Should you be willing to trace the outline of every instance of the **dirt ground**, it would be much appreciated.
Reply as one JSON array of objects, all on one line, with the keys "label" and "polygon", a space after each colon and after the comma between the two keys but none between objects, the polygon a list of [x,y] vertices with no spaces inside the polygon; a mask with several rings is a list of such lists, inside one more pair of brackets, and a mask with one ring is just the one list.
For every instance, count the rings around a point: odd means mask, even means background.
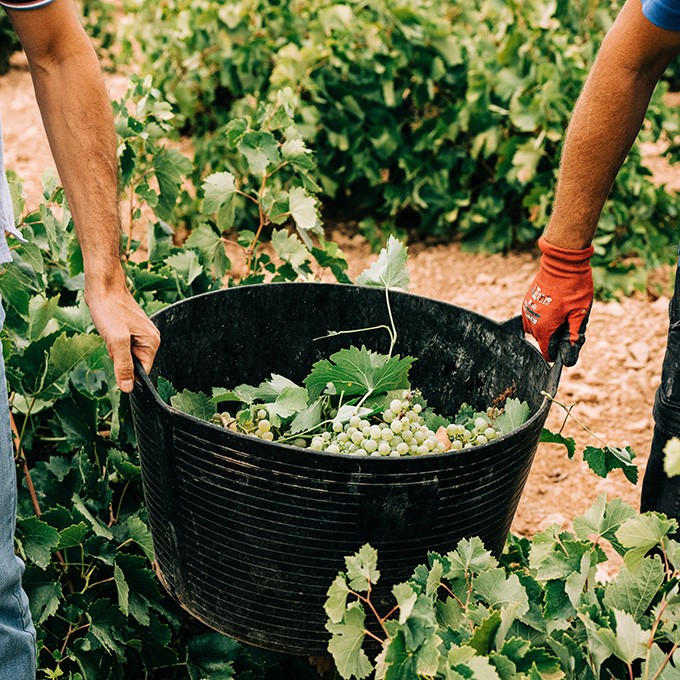
[{"label": "dirt ground", "polygon": [[[578,402],[573,412],[608,443],[621,446],[631,445],[638,454],[642,475],[652,435],[651,406],[659,380],[667,329],[667,296],[655,300],[639,295],[619,302],[595,303],[588,330],[588,338],[577,367],[564,371],[557,399],[567,403]],[[432,247],[412,247],[410,262],[413,292],[456,304],[484,314],[496,320],[505,320],[519,313],[520,301],[536,270],[536,254],[484,255],[462,252],[458,245]],[[513,525],[513,531],[528,536],[555,522],[568,529],[573,518],[587,509],[602,491],[610,498],[619,497],[635,506],[639,504],[640,484],[635,488],[618,472],[606,480],[595,477],[580,460],[569,461],[563,447],[541,444]],[[7,167],[22,177],[30,208],[40,197],[40,178],[44,170],[53,165],[25,65],[19,57],[10,73],[0,79],[0,112],[3,122]],[[648,145],[646,153],[656,178],[677,190],[680,185],[680,170],[670,169],[658,156],[658,146]],[[363,239],[356,237],[342,242],[354,273],[360,271],[371,257]],[[573,423],[568,423],[564,433],[574,436],[582,447],[597,442]],[[125,76],[106,76],[112,97],[120,97],[126,88]],[[548,425],[557,429],[563,419],[560,409],[553,405]]]}]

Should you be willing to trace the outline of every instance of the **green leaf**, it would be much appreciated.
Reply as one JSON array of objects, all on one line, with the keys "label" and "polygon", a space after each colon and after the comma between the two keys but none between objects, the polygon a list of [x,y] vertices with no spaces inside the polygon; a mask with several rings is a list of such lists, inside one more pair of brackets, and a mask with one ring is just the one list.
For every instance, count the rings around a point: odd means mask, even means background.
[{"label": "green leaf", "polygon": [[39,295],[31,298],[29,304],[29,309],[28,342],[32,342],[46,335],[48,335],[58,330],[58,321],[54,318],[58,305],[59,299],[57,296],[47,299]]},{"label": "green leaf", "polygon": [[515,617],[521,618],[529,609],[529,603],[527,593],[521,584],[517,575],[513,574],[507,577],[503,569],[499,568],[486,571],[478,575],[473,583],[474,592],[489,605],[494,608],[500,609],[511,606],[516,605]]},{"label": "green leaf", "polygon": [[171,396],[170,401],[172,407],[178,410],[202,420],[209,421],[216,412],[215,405],[211,402],[209,397],[203,392],[193,392],[185,388],[183,391],[175,395]]},{"label": "green leaf", "polygon": [[129,613],[129,587],[125,580],[125,577],[122,570],[118,564],[114,564],[114,579],[118,595],[119,603],[119,607],[122,613],[127,617]]},{"label": "green leaf", "polygon": [[142,626],[149,626],[151,622],[150,614],[152,605],[158,604],[161,600],[161,596],[157,579],[144,557],[122,553],[116,556],[116,566],[119,572],[119,576],[114,572],[117,585],[119,581],[124,582],[128,589],[126,593],[123,587],[127,612]]},{"label": "green leaf", "polygon": [[616,632],[609,628],[602,627],[592,631],[588,630],[589,636],[593,635],[605,649],[629,665],[637,659],[644,658],[646,653],[650,633],[642,628],[629,613],[614,609],[616,624]]},{"label": "green leaf", "polygon": [[626,520],[616,532],[616,537],[619,542],[628,552],[628,559],[633,561],[641,559],[650,549],[662,543],[663,539],[672,531],[676,530],[678,525],[676,520],[667,518],[657,513],[649,512],[641,515],[636,515]]},{"label": "green leaf", "polygon": [[501,613],[497,610],[493,610],[487,618],[476,628],[472,637],[467,643],[471,647],[476,650],[479,655],[486,656],[493,649],[493,640],[501,623]]},{"label": "green leaf", "polygon": [[[448,668],[446,678],[450,680],[461,678],[472,678],[475,680],[501,680],[496,670],[486,657],[478,656],[473,648],[469,647],[458,647],[452,646],[449,650],[447,661]],[[459,675],[452,675],[450,671],[456,671]]]},{"label": "green leaf", "polygon": [[437,559],[432,563],[426,584],[426,595],[436,597],[440,586],[444,571],[444,565],[441,559]]},{"label": "green leaf", "polygon": [[128,538],[138,545],[141,549],[149,562],[153,562],[154,558],[153,545],[151,534],[147,525],[136,515],[132,515],[124,521],[123,528]]},{"label": "green leaf", "polygon": [[317,199],[310,195],[302,188],[298,187],[294,187],[289,192],[289,211],[298,229],[298,232],[305,242],[308,248],[312,245],[306,237],[307,232],[315,233],[313,232],[319,228],[319,219],[317,205]]},{"label": "green leaf", "polygon": [[222,231],[230,229],[234,226],[235,219],[236,195],[237,189],[235,185],[234,177],[231,173],[226,172],[222,173],[216,173],[208,177],[203,186],[204,194],[204,200],[203,209],[206,213],[211,214],[217,213],[216,218],[216,222],[218,229]]},{"label": "green leaf", "polygon": [[444,578],[451,579],[464,578],[469,574],[479,574],[490,569],[495,569],[498,565],[497,560],[491,555],[490,551],[486,550],[482,541],[479,537],[474,537],[470,539],[462,539],[458,544],[455,551],[450,552],[446,555],[449,565],[444,574]]},{"label": "green leaf", "polygon": [[176,272],[180,279],[185,285],[190,286],[203,272],[203,267],[200,262],[197,254],[191,250],[185,250],[165,258],[166,265],[170,267]]},{"label": "green leaf", "polygon": [[208,267],[215,279],[222,279],[227,271],[232,267],[229,258],[227,257],[221,235],[215,232],[215,229],[204,223],[193,229],[186,241],[185,245],[190,248],[196,248],[200,253],[204,264]]},{"label": "green leaf", "polygon": [[59,543],[59,531],[36,517],[29,517],[17,520],[17,530],[21,547],[26,558],[43,570],[47,568],[51,561],[51,555],[56,550]]},{"label": "green leaf", "polygon": [[102,347],[103,341],[100,337],[90,334],[68,336],[63,332],[54,342],[49,351],[49,367],[43,385],[37,390],[42,399],[55,398],[65,390],[70,373],[80,362],[84,361]]},{"label": "green leaf", "polygon": [[205,212],[211,214],[220,210],[227,201],[231,201],[236,191],[235,176],[229,172],[219,172],[208,176],[202,186],[204,194],[204,201],[203,208]]},{"label": "green leaf", "polygon": [[380,573],[377,568],[377,563],[378,555],[377,551],[368,544],[364,544],[353,556],[349,556],[345,558],[346,569],[349,582],[349,587],[356,592],[364,592],[369,589],[369,585],[377,583]]},{"label": "green leaf", "polygon": [[606,502],[606,494],[600,494],[596,501],[584,515],[575,518],[573,523],[575,535],[582,540],[588,540],[592,535],[596,538],[602,537],[611,542],[614,547],[620,551],[621,547],[616,538],[616,532],[623,523],[630,518],[637,515],[636,509],[617,498],[610,502]]},{"label": "green leaf", "polygon": [[277,141],[272,133],[264,131],[245,132],[238,143],[238,151],[246,157],[250,171],[253,175],[262,175],[267,169],[270,164],[278,164],[281,160]]},{"label": "green leaf", "polygon": [[189,679],[194,680],[235,680],[235,675],[233,663],[243,651],[241,645],[234,639],[221,635],[211,633],[206,635],[195,636],[188,642],[187,649]]},{"label": "green leaf", "polygon": [[322,399],[317,399],[306,408],[298,412],[290,425],[290,433],[295,434],[316,428],[322,421],[322,409],[323,403]]},{"label": "green leaf", "polygon": [[73,447],[92,447],[98,436],[98,410],[97,400],[73,388],[67,397],[59,400],[55,406],[55,413],[66,437],[68,444]]},{"label": "green leaf", "polygon": [[531,413],[530,408],[527,402],[521,402],[515,398],[510,398],[506,400],[504,410],[495,420],[493,424],[494,428],[503,435],[511,433],[525,423],[529,418]]},{"label": "green leaf", "polygon": [[141,470],[140,466],[130,461],[129,457],[124,453],[115,449],[110,449],[107,460],[109,465],[116,473],[119,481],[138,481],[141,477]]},{"label": "green leaf", "polygon": [[282,260],[291,264],[296,270],[300,270],[303,265],[309,262],[310,255],[309,251],[306,247],[295,234],[290,234],[285,230],[274,230],[271,239],[271,243],[277,256]]},{"label": "green leaf", "polygon": [[50,617],[57,613],[63,597],[62,588],[59,580],[53,580],[48,576],[40,575],[47,580],[38,580],[34,575],[30,575],[28,571],[22,579],[24,588],[28,594],[31,613],[33,622],[37,628]]},{"label": "green leaf", "polygon": [[404,624],[411,614],[414,606],[418,597],[418,593],[407,583],[401,583],[395,585],[392,589],[392,593],[399,608],[399,623]]},{"label": "green leaf", "polygon": [[109,653],[114,654],[121,663],[125,658],[123,631],[125,630],[125,619],[113,605],[105,600],[101,599],[91,604],[86,611],[87,618],[90,622],[89,633],[93,635]]},{"label": "green leaf", "polygon": [[331,355],[330,360],[322,360],[315,363],[310,373],[304,381],[312,400],[317,399],[329,383],[333,384],[338,394],[344,393],[345,397],[378,394],[392,390],[409,388],[408,374],[414,359],[410,357],[401,358],[397,355],[393,357],[374,353],[362,346],[360,350],[354,346]]},{"label": "green leaf", "polygon": [[680,475],[680,439],[676,437],[673,437],[668,440],[663,450],[664,454],[664,470],[667,476],[670,478]]},{"label": "green leaf", "polygon": [[410,280],[407,264],[408,250],[395,236],[390,236],[387,243],[386,247],[381,250],[377,261],[356,277],[356,281],[358,285],[370,286],[408,291]]},{"label": "green leaf", "polygon": [[271,419],[275,420],[278,418],[285,419],[299,413],[305,412],[308,407],[308,393],[306,389],[302,387],[294,386],[284,388],[273,403],[268,403],[263,405],[268,412]]},{"label": "green leaf", "polygon": [[435,635],[429,636],[415,651],[408,646],[408,635],[405,629],[401,629],[391,636],[377,661],[379,665],[376,671],[376,680],[417,680],[423,677],[434,677],[437,671],[440,655],[438,647],[441,642],[440,638]]},{"label": "green leaf", "polygon": [[345,576],[339,573],[327,591],[327,598],[323,608],[331,622],[338,623],[342,621],[347,605],[347,598],[350,592]]},{"label": "green leaf", "polygon": [[658,593],[664,581],[665,573],[660,559],[656,557],[652,559],[646,557],[631,564],[627,560],[614,579],[607,586],[604,596],[604,604],[610,608],[624,611],[632,615],[635,620],[639,622]]},{"label": "green leaf", "polygon": [[161,148],[156,154],[153,160],[153,165],[160,191],[157,204],[154,209],[159,218],[168,222],[171,221],[183,178],[194,170],[191,161],[182,155],[178,150]]},{"label": "green leaf", "polygon": [[576,441],[571,437],[566,437],[559,433],[554,433],[543,427],[540,440],[541,443],[555,443],[563,445],[567,451],[568,457],[570,460],[574,457],[576,449]]},{"label": "green leaf", "polygon": [[416,600],[409,614],[405,619],[403,626],[403,630],[406,646],[410,651],[415,652],[424,645],[434,636],[438,629],[434,604],[428,596],[422,594],[417,596]]},{"label": "green leaf", "polygon": [[77,547],[81,545],[87,536],[89,532],[86,524],[81,521],[64,529],[59,532],[60,537],[58,547],[59,550],[64,550],[73,547]]},{"label": "green leaf", "polygon": [[91,525],[96,535],[109,540],[113,540],[113,535],[110,529],[103,524],[98,518],[94,516],[86,506],[82,498],[78,495],[74,494],[71,499],[75,508]]},{"label": "green leaf", "polygon": [[630,445],[624,448],[608,446],[600,448],[590,446],[585,448],[583,458],[593,472],[599,476],[605,478],[613,470],[618,469],[622,469],[625,476],[631,483],[636,484],[638,479],[638,468],[636,464],[631,461],[635,458],[635,454]]},{"label": "green leaf", "polygon": [[650,649],[649,660],[642,663],[641,674],[641,678],[659,678],[659,680],[680,680],[680,652],[676,652],[673,656],[674,665],[669,664],[667,658],[667,653],[660,648],[658,644],[654,643]]},{"label": "green leaf", "polygon": [[170,399],[172,396],[177,394],[177,391],[169,380],[166,379],[161,376],[159,376],[157,380],[157,390],[160,397],[165,403],[170,404]]},{"label": "green leaf", "polygon": [[357,603],[352,603],[347,609],[342,623],[327,622],[326,629],[333,635],[328,644],[328,649],[333,657],[338,671],[345,680],[353,676],[359,680],[368,676],[374,668],[362,648],[362,646],[366,631],[365,626],[365,613],[362,607]]}]

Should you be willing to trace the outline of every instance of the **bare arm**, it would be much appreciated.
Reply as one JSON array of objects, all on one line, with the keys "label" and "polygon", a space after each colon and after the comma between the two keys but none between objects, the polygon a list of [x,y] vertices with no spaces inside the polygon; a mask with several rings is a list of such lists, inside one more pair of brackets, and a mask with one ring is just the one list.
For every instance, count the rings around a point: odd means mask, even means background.
[{"label": "bare arm", "polygon": [[118,384],[127,393],[133,385],[132,351],[149,371],[160,341],[159,334],[129,293],[120,259],[120,233],[116,144],[111,107],[95,52],[81,25],[71,0],[56,0],[51,4],[34,11],[7,11],[27,54],[39,106],[57,168],[66,191],[83,257],[85,273],[85,296],[96,327],[106,342],[114,362]]},{"label": "bare arm", "polygon": [[544,236],[550,244],[569,249],[583,249],[591,242],[605,201],[616,176],[640,129],[654,88],[666,67],[680,50],[680,32],[664,30],[649,22],[642,13],[640,0],[628,0],[606,37],[574,111],[565,142],[552,218]]}]

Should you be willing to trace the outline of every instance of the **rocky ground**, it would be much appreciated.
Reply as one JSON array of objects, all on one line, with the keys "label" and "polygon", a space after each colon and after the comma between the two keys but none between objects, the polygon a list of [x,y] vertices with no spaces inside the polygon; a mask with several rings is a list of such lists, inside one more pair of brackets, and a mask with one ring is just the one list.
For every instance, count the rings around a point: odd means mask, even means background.
[{"label": "rocky ground", "polygon": [[[595,303],[588,330],[588,338],[577,367],[564,371],[557,399],[567,403],[578,402],[573,412],[608,443],[622,446],[631,445],[638,454],[642,474],[652,435],[651,405],[659,379],[667,329],[667,297],[651,298],[639,295],[620,302]],[[413,292],[460,305],[500,321],[518,314],[520,301],[536,270],[536,254],[485,255],[465,253],[455,245],[412,248],[410,264]],[[605,480],[595,477],[580,460],[569,461],[562,447],[542,444],[539,450],[513,525],[513,531],[528,536],[554,522],[568,528],[572,518],[586,510],[600,493],[606,492],[609,497],[619,497],[636,506],[639,502],[640,486],[634,487],[618,472]],[[19,57],[10,73],[0,79],[0,113],[3,119],[7,166],[22,178],[30,206],[40,197],[40,178],[44,170],[53,165],[25,65]],[[371,257],[363,239],[342,237],[342,245],[356,274]],[[657,178],[676,188],[680,185],[680,171],[668,168],[658,156],[658,148],[651,146],[647,149],[650,164]],[[570,421],[564,431],[576,438],[582,448],[597,441]],[[126,88],[125,76],[106,76],[112,96],[119,98]],[[548,423],[554,429],[559,428],[563,417],[560,409],[554,405]]]}]

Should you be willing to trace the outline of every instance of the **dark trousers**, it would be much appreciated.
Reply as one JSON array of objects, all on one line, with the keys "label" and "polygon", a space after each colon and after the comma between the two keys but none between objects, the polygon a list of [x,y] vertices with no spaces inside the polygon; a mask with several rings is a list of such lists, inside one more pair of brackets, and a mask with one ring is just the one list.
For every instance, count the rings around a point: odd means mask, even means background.
[{"label": "dark trousers", "polygon": [[663,364],[661,384],[657,392],[654,407],[655,428],[651,451],[644,477],[641,500],[641,511],[652,510],[663,513],[680,521],[680,477],[668,478],[663,469],[663,450],[670,437],[680,437],[680,261],[676,276],[674,296],[670,304],[670,324],[667,347]]}]

